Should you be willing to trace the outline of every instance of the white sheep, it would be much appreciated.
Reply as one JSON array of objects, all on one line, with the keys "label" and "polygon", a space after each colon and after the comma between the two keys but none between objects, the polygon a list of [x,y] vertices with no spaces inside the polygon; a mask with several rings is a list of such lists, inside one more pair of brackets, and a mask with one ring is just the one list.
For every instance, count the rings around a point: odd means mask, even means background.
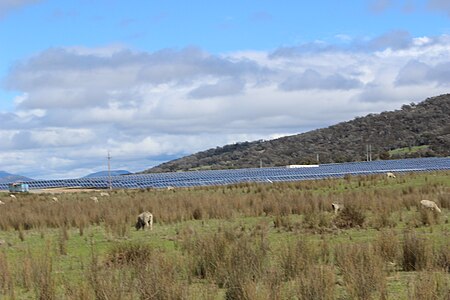
[{"label": "white sheep", "polygon": [[332,207],[334,211],[335,215],[336,214],[344,208],[345,207],[341,204],[337,203],[332,203]]},{"label": "white sheep", "polygon": [[387,178],[396,178],[395,174],[391,172],[387,172],[386,174]]},{"label": "white sheep", "polygon": [[4,202],[0,200],[0,205],[4,205],[5,203]]},{"label": "white sheep", "polygon": [[101,192],[100,195],[102,197],[109,197],[110,196],[109,193],[105,192]]},{"label": "white sheep", "polygon": [[54,196],[53,198],[52,196],[52,200],[55,202],[58,202],[59,201],[58,198]]},{"label": "white sheep", "polygon": [[135,226],[136,230],[138,230],[142,228],[144,230],[148,228],[150,228],[150,230],[152,230],[153,224],[153,214],[147,211],[138,215],[137,222]]},{"label": "white sheep", "polygon": [[423,208],[432,210],[436,210],[437,212],[441,213],[441,210],[434,201],[428,200],[421,200],[420,203],[422,207]]},{"label": "white sheep", "polygon": [[10,194],[10,197],[16,199],[16,196],[14,194]]},{"label": "white sheep", "polygon": [[98,203],[99,202],[97,197],[95,196],[90,197],[91,200],[93,200],[93,202]]}]

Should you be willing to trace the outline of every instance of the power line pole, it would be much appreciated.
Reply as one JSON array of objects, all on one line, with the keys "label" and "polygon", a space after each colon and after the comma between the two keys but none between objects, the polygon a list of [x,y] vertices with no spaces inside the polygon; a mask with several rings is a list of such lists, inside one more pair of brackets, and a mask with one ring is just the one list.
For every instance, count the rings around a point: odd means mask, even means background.
[{"label": "power line pole", "polygon": [[108,152],[107,158],[108,160],[108,178],[109,188],[111,191],[112,187],[112,183],[111,172],[110,162],[111,158],[109,150]]},{"label": "power line pole", "polygon": [[369,147],[367,143],[366,146],[366,161],[369,161]]},{"label": "power line pole", "polygon": [[372,148],[371,144],[366,144],[366,161],[372,161]]}]

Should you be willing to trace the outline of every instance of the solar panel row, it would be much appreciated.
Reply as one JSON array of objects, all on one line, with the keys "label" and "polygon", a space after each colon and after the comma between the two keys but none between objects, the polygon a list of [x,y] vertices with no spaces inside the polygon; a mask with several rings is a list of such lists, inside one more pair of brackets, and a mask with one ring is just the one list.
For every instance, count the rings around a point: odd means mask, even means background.
[{"label": "solar panel row", "polygon": [[[363,175],[378,174],[388,172],[415,172],[441,170],[450,170],[450,157],[448,158],[426,158],[347,163],[337,164],[324,164],[317,167],[301,168],[288,168],[284,167],[270,168],[261,168],[225,170],[180,172],[114,176],[111,177],[112,188],[147,188],[186,187],[218,185],[223,185],[247,182],[269,182],[294,181],[343,177],[347,175]],[[30,189],[36,189],[66,187],[95,188],[109,188],[109,177],[97,177],[93,178],[67,179],[61,180],[38,180],[26,182]],[[0,184],[0,190],[8,189],[8,184]]]}]

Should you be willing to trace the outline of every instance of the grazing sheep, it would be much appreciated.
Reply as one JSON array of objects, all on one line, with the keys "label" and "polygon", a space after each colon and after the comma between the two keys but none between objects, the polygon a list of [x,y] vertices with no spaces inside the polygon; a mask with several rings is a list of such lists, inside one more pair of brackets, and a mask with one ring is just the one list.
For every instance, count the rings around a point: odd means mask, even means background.
[{"label": "grazing sheep", "polygon": [[89,198],[94,201],[96,203],[98,203],[99,202],[97,197],[96,196],[93,196]]},{"label": "grazing sheep", "polygon": [[167,190],[175,191],[174,190],[176,189],[172,186],[167,186]]},{"label": "grazing sheep", "polygon": [[341,204],[337,203],[332,203],[332,207],[334,211],[335,215],[336,214],[344,208],[345,207]]},{"label": "grazing sheep", "polygon": [[441,213],[441,210],[434,201],[428,200],[421,200],[420,203],[422,207],[423,208],[432,210],[436,210],[437,212]]},{"label": "grazing sheep", "polygon": [[5,203],[4,202],[0,200],[0,205],[4,205]]},{"label": "grazing sheep", "polygon": [[110,196],[109,193],[105,192],[101,192],[100,195],[102,197],[109,197]]},{"label": "grazing sheep", "polygon": [[16,196],[12,194],[10,194],[10,197],[16,199]]},{"label": "grazing sheep", "polygon": [[52,199],[54,202],[58,202],[59,201],[57,197],[52,197]]},{"label": "grazing sheep", "polygon": [[136,228],[136,230],[138,230],[142,228],[144,230],[150,227],[150,230],[152,230],[153,224],[153,214],[147,211],[138,215],[137,222],[135,226]]},{"label": "grazing sheep", "polygon": [[395,173],[389,172],[386,173],[387,178],[395,178],[397,177],[393,174]]}]

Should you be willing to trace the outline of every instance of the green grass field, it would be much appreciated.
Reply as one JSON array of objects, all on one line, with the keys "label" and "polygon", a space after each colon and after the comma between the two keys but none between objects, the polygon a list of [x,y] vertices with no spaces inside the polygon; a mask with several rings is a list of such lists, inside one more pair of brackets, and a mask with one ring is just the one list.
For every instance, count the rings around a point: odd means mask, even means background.
[{"label": "green grass field", "polygon": [[[344,179],[268,184],[244,184],[229,186],[167,190],[113,190],[110,197],[100,197],[99,192],[60,193],[55,203],[49,194],[18,195],[14,200],[6,193],[0,193],[0,199],[7,204],[0,206],[0,299],[443,299],[450,300],[450,172],[402,175],[390,180],[382,176],[348,177]],[[153,231],[136,231],[134,227],[136,215],[145,210],[153,211],[155,219]],[[417,205],[421,199],[433,200],[441,207],[442,213],[421,210]],[[332,201],[344,204],[344,210],[335,215],[331,208]],[[100,198],[98,204],[88,198],[94,195]]]}]

